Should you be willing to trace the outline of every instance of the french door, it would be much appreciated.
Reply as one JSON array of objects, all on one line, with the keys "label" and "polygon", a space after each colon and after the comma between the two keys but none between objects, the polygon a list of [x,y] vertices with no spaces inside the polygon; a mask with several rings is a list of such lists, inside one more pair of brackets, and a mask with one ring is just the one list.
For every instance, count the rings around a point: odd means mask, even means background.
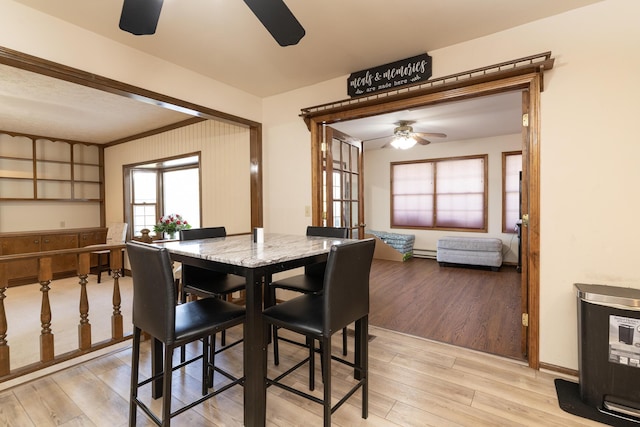
[{"label": "french door", "polygon": [[349,236],[353,238],[361,238],[364,234],[363,174],[363,153],[362,142],[351,137],[328,126],[324,125],[322,130],[323,134],[321,151],[322,155],[322,225],[332,227],[345,227],[349,229]]}]

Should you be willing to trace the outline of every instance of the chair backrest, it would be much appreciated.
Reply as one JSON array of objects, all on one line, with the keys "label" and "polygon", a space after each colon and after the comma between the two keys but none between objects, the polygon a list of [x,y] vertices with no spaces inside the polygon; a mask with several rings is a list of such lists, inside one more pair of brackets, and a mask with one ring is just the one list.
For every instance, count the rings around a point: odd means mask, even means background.
[{"label": "chair backrest", "polygon": [[309,236],[333,237],[336,238],[348,238],[348,233],[349,229],[345,227],[331,227],[311,226],[307,227],[306,235]]},{"label": "chair backrest", "polygon": [[180,230],[180,240],[192,240],[210,238],[222,237],[226,237],[226,229],[223,225],[222,227],[213,227],[197,228]]},{"label": "chair backrest", "polygon": [[147,244],[135,242],[126,242],[127,249],[133,282],[133,311],[132,316],[134,325],[165,343],[173,343],[175,336],[175,316],[176,294],[170,256],[166,249]]},{"label": "chair backrest", "polygon": [[113,223],[108,226],[106,240],[106,244],[113,244],[124,243],[126,239],[126,236],[128,225],[127,223]]},{"label": "chair backrest", "polygon": [[[210,270],[188,265],[182,265],[182,277],[183,285],[194,285],[209,280],[213,280],[217,277],[224,275],[224,273],[215,272]],[[211,227],[199,228],[180,230],[180,240],[192,240],[209,238],[226,237],[226,228],[222,226],[220,227]]]},{"label": "chair backrest", "polygon": [[324,279],[324,334],[330,334],[336,332],[369,313],[369,279],[375,244],[375,239],[366,239],[332,246],[328,257]]},{"label": "chair backrest", "polygon": [[[348,228],[342,227],[331,227],[311,226],[307,226],[306,236],[334,237],[332,238],[348,238]],[[310,265],[305,267],[305,274],[310,276],[321,277],[325,274],[326,262]]]}]

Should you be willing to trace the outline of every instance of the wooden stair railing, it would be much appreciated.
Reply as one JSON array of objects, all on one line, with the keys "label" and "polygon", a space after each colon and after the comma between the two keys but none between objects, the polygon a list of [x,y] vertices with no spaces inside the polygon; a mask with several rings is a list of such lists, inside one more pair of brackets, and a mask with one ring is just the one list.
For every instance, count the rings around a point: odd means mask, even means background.
[{"label": "wooden stair railing", "polygon": [[[90,253],[96,250],[94,246],[87,248],[67,249],[51,251],[0,256],[0,383],[82,355],[120,342],[130,338],[132,334],[124,335],[123,318],[121,311],[121,298],[119,280],[123,266],[120,254],[125,247],[124,243],[114,245],[103,245],[103,248],[111,251],[110,261],[113,281],[111,328],[112,335],[111,339],[96,343],[92,343],[91,336],[91,324],[89,320],[89,301],[87,291],[88,276],[90,271]],[[10,347],[8,343],[7,334],[9,328],[5,308],[6,291],[8,287],[8,263],[17,260],[38,259],[38,280],[42,295],[40,315],[41,326],[40,341],[40,361],[35,363],[12,370],[10,360]],[[77,270],[80,288],[79,304],[78,349],[64,354],[56,355],[54,349],[54,335],[51,329],[52,314],[49,298],[49,292],[53,277],[52,260],[55,256],[77,254],[78,258]]]}]

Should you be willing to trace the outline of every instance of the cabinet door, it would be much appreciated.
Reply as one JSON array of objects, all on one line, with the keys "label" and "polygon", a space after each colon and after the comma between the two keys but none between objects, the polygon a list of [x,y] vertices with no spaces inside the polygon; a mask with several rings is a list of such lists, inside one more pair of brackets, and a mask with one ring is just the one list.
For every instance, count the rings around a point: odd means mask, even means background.
[{"label": "cabinet door", "polygon": [[[99,230],[95,231],[87,232],[80,233],[79,238],[79,246],[82,247],[98,244],[104,244],[106,241],[106,230]],[[98,255],[92,254],[90,258],[90,268],[97,268],[99,260]]]},{"label": "cabinet door", "polygon": [[[50,235],[41,235],[41,251],[47,251],[74,248],[78,248],[78,234],[54,234]],[[77,255],[71,254],[52,257],[52,267],[53,273],[72,272],[77,272]]]},{"label": "cabinet door", "polygon": [[106,230],[96,230],[98,231],[93,231],[80,233],[79,247],[83,247],[96,244],[104,244],[106,241]]},{"label": "cabinet door", "polygon": [[[35,252],[40,252],[40,236],[26,236],[22,237],[8,237],[0,238],[0,244],[2,248],[2,255],[8,255]],[[32,260],[16,261],[8,263],[8,276],[9,280],[16,279],[33,278],[37,278],[38,274],[38,265],[37,260]]]}]

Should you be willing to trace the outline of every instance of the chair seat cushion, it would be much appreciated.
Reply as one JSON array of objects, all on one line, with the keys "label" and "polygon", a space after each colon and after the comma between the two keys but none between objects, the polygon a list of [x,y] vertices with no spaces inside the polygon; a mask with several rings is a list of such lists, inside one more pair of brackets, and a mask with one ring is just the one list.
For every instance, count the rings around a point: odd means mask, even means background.
[{"label": "chair seat cushion", "polygon": [[192,293],[202,296],[215,295],[224,295],[245,289],[246,285],[246,280],[244,277],[230,274],[221,274],[210,280],[197,280],[189,283],[185,283],[184,288],[185,292]]},{"label": "chair seat cushion", "polygon": [[314,294],[306,294],[265,309],[263,315],[266,321],[278,326],[286,325],[286,328],[305,335],[322,336],[323,322],[323,296]]},{"label": "chair seat cushion", "polygon": [[272,282],[270,286],[277,288],[293,291],[304,293],[320,293],[323,289],[323,277],[301,274]]},{"label": "chair seat cushion", "polygon": [[196,301],[180,304],[176,306],[175,330],[175,338],[176,342],[195,339],[195,337],[204,336],[217,331],[242,323],[245,316],[245,309],[238,305],[216,298],[205,298]]}]

